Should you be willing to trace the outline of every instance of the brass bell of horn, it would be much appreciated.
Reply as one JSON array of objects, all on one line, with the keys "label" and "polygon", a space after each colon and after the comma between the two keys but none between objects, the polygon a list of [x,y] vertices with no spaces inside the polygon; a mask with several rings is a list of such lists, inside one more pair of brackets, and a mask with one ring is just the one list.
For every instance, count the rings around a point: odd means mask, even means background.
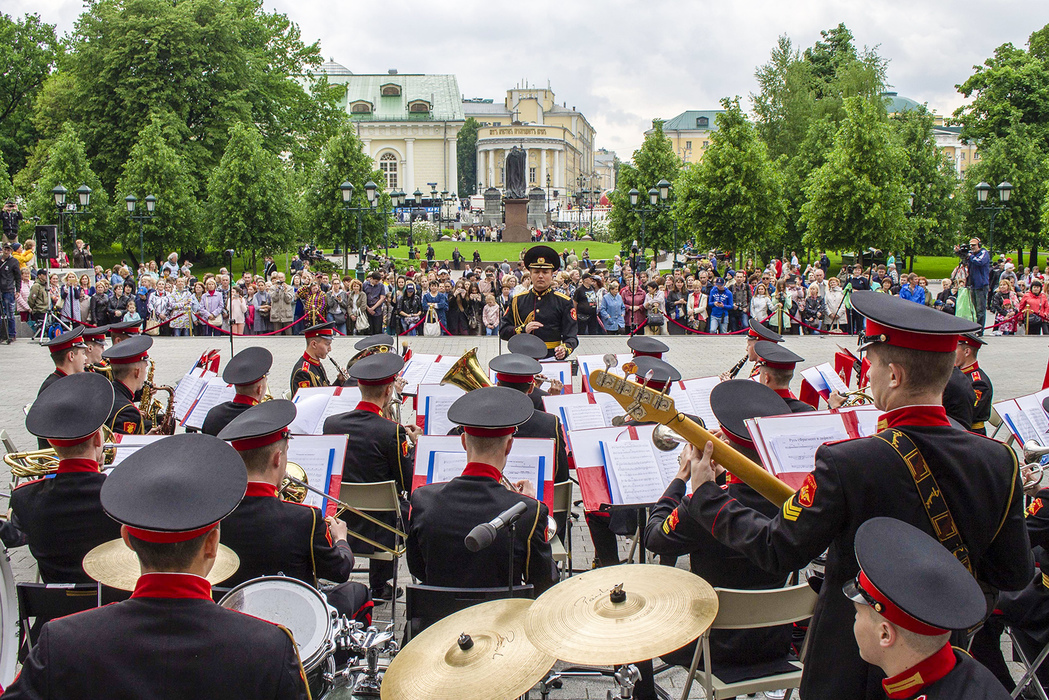
[{"label": "brass bell of horn", "polygon": [[441,379],[440,385],[451,384],[457,386],[467,392],[480,388],[490,387],[494,385],[481,367],[476,355],[478,348],[475,347],[469,350],[460,357]]}]

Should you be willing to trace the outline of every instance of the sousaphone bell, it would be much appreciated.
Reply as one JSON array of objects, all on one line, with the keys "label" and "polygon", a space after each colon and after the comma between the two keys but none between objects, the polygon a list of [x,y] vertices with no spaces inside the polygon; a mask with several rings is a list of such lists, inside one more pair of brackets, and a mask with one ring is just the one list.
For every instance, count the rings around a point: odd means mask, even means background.
[{"label": "sousaphone bell", "polygon": [[475,347],[464,353],[445,374],[440,381],[440,385],[451,384],[457,386],[467,392],[480,388],[491,387],[493,384],[481,366],[476,356],[478,348]]}]

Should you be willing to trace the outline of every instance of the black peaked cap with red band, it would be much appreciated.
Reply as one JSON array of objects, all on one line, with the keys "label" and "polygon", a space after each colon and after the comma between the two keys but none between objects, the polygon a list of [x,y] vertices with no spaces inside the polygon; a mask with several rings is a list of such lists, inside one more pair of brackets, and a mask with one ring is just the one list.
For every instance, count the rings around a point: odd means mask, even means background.
[{"label": "black peaked cap with red band", "polygon": [[561,259],[557,252],[550,246],[542,245],[532,246],[525,254],[523,261],[526,268],[530,269],[535,268],[544,269],[559,270],[561,266]]},{"label": "black peaked cap with red band", "polygon": [[141,321],[132,320],[111,324],[108,329],[110,334],[137,335],[141,333]]},{"label": "black peaked cap with red band", "polygon": [[387,334],[376,334],[364,338],[356,342],[354,346],[356,350],[361,351],[374,346],[387,346],[391,348],[395,347],[395,339],[391,336]]},{"label": "black peaked cap with red band", "polygon": [[140,335],[128,339],[118,344],[113,345],[102,353],[102,357],[108,360],[113,364],[128,364],[147,359],[149,350],[153,344],[153,338],[148,335]]},{"label": "black peaked cap with red band", "polygon": [[961,335],[978,331],[980,327],[977,323],[890,295],[869,291],[852,292],[850,299],[854,310],[866,319],[864,332],[860,339],[860,350],[874,343],[885,343],[902,348],[935,352],[954,352]]},{"label": "black peaked cap with red band", "polygon": [[507,342],[507,348],[510,353],[524,354],[538,360],[544,359],[547,356],[548,350],[544,341],[540,338],[529,333],[523,333],[512,336]]},{"label": "black peaked cap with red band", "polygon": [[948,631],[968,629],[982,620],[986,612],[986,601],[976,580],[952,553],[930,535],[909,524],[892,518],[878,517],[867,521],[856,531],[855,554],[861,571],[855,580],[844,585],[843,592],[851,601],[868,605],[891,622],[910,631],[933,637]]},{"label": "black peaked cap with red band", "polygon": [[788,369],[793,370],[796,364],[805,360],[805,359],[783,346],[769,341],[761,340],[756,343],[754,349],[762,364],[775,369]]},{"label": "black peaked cap with red band", "polygon": [[107,421],[114,402],[113,384],[102,375],[94,372],[83,372],[59,378],[45,389],[34,401],[25,419],[26,429],[35,436],[56,442],[59,446],[78,443],[91,436]]},{"label": "black peaked cap with red band", "polygon": [[636,367],[635,373],[640,383],[657,390],[664,390],[668,384],[682,379],[681,373],[666,361],[650,356],[641,356],[634,358],[633,363]]},{"label": "black peaked cap with red band", "polygon": [[715,386],[710,393],[710,403],[711,409],[723,432],[733,441],[751,447],[752,441],[745,424],[745,420],[754,418],[790,414],[790,409],[786,402],[771,388],[758,382],[747,379],[735,379],[722,382]]},{"label": "black peaked cap with red band", "polygon": [[246,469],[240,454],[223,440],[203,433],[189,433],[170,436],[144,446],[115,467],[104,482],[100,495],[102,507],[110,517],[128,527],[132,536],[151,542],[166,543],[184,541],[204,534],[235,509],[244,496],[247,483]]},{"label": "black peaked cap with red band", "polygon": [[350,376],[355,379],[363,386],[387,384],[393,382],[404,366],[404,360],[396,353],[376,353],[357,361],[347,370]]},{"label": "black peaked cap with red band", "polygon": [[92,342],[104,344],[110,327],[108,324],[103,326],[93,327],[83,327],[83,332],[82,336],[85,342]]},{"label": "black peaked cap with red band", "polygon": [[84,327],[79,326],[69,331],[67,331],[41,344],[42,346],[47,347],[52,354],[64,352],[75,347],[86,347],[83,340]]},{"label": "black peaked cap with red band", "polygon": [[316,324],[305,329],[304,329],[303,333],[306,339],[309,339],[315,337],[332,337],[335,333],[335,322],[328,322],[326,323]]},{"label": "black peaked cap with red band", "polygon": [[628,347],[633,353],[635,357],[644,356],[651,356],[661,359],[662,354],[670,351],[669,346],[652,336],[636,335],[630,338],[627,343]]},{"label": "black peaked cap with red band", "polygon": [[982,338],[974,333],[965,333],[959,337],[959,341],[966,344],[975,349],[979,350],[982,346],[987,345],[987,342]]},{"label": "black peaked cap with red band", "polygon": [[490,361],[489,369],[495,372],[497,381],[521,384],[530,384],[533,380],[535,375],[542,371],[542,366],[536,359],[523,354],[509,353],[497,356]]},{"label": "black peaked cap with red band", "polygon": [[779,343],[783,341],[783,337],[752,318],[749,321],[748,339],[763,340]]},{"label": "black peaked cap with red band", "polygon": [[222,378],[227,384],[240,385],[252,384],[262,379],[272,367],[273,357],[271,352],[265,348],[259,347],[250,347],[242,350],[232,357],[222,373]]},{"label": "black peaked cap with red band", "polygon": [[230,442],[233,447],[239,451],[243,451],[265,446],[289,437],[288,427],[295,419],[297,412],[296,406],[291,400],[277,399],[260,403],[246,410],[222,429],[217,436],[221,439]]},{"label": "black peaked cap with red band", "polygon": [[511,388],[495,386],[476,389],[457,399],[449,408],[447,416],[450,421],[463,427],[466,434],[482,437],[498,437],[512,434],[518,426],[524,423],[533,415],[534,405],[528,395]]}]

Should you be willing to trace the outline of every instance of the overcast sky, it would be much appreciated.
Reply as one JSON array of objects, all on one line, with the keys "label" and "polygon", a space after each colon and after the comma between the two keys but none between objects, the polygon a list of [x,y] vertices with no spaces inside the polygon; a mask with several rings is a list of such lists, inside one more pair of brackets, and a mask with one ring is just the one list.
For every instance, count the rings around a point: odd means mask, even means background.
[{"label": "overcast sky", "polygon": [[[355,72],[453,73],[464,96],[504,99],[506,90],[521,82],[552,87],[559,102],[580,108],[597,130],[597,145],[614,150],[626,160],[640,144],[654,117],[667,119],[687,109],[717,109],[721,96],[747,96],[756,89],[754,69],[766,61],[779,35],[787,34],[799,49],[813,45],[822,30],[844,22],[853,33],[857,46],[879,46],[879,54],[889,60],[888,80],[895,90],[947,115],[963,102],[955,88],[1003,42],[1025,47],[1030,33],[1049,23],[1049,5],[1039,0],[1012,0],[933,2],[926,0],[750,0],[629,2],[622,0],[534,0],[527,2],[460,0],[450,3],[404,0],[335,2],[316,0],[264,0],[266,8],[283,12],[300,25],[305,40],[320,40],[323,54]],[[4,0],[3,11],[16,16],[35,11],[63,32],[70,30],[83,5],[77,0]]]}]

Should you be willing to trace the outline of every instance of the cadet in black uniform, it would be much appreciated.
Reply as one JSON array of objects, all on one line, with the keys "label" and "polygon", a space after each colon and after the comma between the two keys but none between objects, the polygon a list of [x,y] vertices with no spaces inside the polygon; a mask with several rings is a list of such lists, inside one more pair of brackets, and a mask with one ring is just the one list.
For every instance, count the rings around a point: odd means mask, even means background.
[{"label": "cadet in black uniform", "polygon": [[855,608],[854,633],[862,658],[891,676],[880,682],[885,696],[894,700],[1006,700],[1010,696],[990,672],[962,650],[953,648],[950,643],[951,631],[968,629],[979,622],[985,614],[985,600],[979,585],[965,567],[938,542],[923,531],[898,520],[879,516],[864,523],[856,532],[854,549],[859,568],[858,576],[844,585],[843,592]]},{"label": "cadet in black uniform", "polygon": [[292,396],[301,388],[309,387],[344,386],[347,376],[341,369],[335,382],[329,382],[322,361],[327,358],[331,350],[335,324],[330,322],[312,326],[304,330],[307,345],[300,362],[294,366],[291,377],[291,388]]},{"label": "cadet in black uniform", "polygon": [[516,334],[531,333],[543,340],[547,348],[547,357],[566,358],[578,345],[576,316],[571,298],[552,289],[552,274],[560,268],[560,258],[552,248],[541,245],[532,247],[525,253],[524,264],[530,271],[532,287],[529,292],[514,296],[503,315],[500,330],[500,337],[507,341]]},{"label": "cadet in black uniform", "polygon": [[44,583],[92,583],[82,567],[82,559],[92,548],[119,536],[119,525],[105,515],[98,496],[106,478],[100,471],[104,441],[101,428],[109,417],[113,402],[113,388],[109,381],[96,373],[81,373],[59,379],[37,397],[26,417],[26,427],[29,432],[47,441],[60,460],[54,478],[46,478],[23,483],[11,495],[12,525],[25,534]]},{"label": "cadet in black uniform", "polygon": [[720,375],[722,382],[735,377],[748,359],[754,365],[747,378],[752,378],[758,375],[760,371],[760,367],[758,363],[758,357],[755,351],[756,342],[763,340],[775,343],[783,343],[783,337],[762,324],[751,318],[746,339],[746,354],[739,364],[739,369],[733,368]]},{"label": "cadet in black uniform", "polygon": [[106,348],[106,339],[109,326],[101,326],[99,327],[83,327],[83,333],[82,337],[86,347],[86,367],[88,371],[97,371],[97,368],[106,366],[101,354]]},{"label": "cadet in black uniform", "polygon": [[366,585],[349,581],[354,566],[354,556],[347,539],[347,525],[335,517],[326,518],[318,508],[282,500],[278,496],[278,490],[285,477],[290,424],[295,419],[296,407],[291,401],[273,400],[258,405],[244,412],[223,429],[218,437],[229,442],[240,454],[247,468],[248,482],[244,499],[222,523],[221,541],[240,557],[240,568],[223,586],[232,586],[262,576],[283,574],[320,589],[322,579],[338,584],[324,590],[329,603],[341,613],[369,626],[373,607]]},{"label": "cadet in black uniform", "polygon": [[741,552],[766,571],[780,573],[798,570],[827,549],[826,580],[809,629],[809,649],[800,691],[805,700],[883,698],[879,672],[863,662],[851,632],[855,608],[839,591],[859,572],[851,546],[860,524],[876,516],[890,515],[932,533],[935,518],[946,538],[944,545],[964,556],[981,582],[993,589],[1018,590],[1030,582],[1034,570],[1024,522],[1019,466],[1013,452],[1001,443],[951,427],[939,400],[951,370],[958,335],[976,330],[972,322],[883,294],[855,291],[851,297],[854,311],[866,317],[865,339],[870,367],[870,389],[881,416],[878,436],[825,444],[816,451],[814,470],[774,519],[741,504],[716,485],[709,457],[712,444],[700,451],[686,446],[697,487],[689,505],[690,514],[720,541]]},{"label": "cadet in black uniform", "polygon": [[531,482],[519,482],[512,491],[501,483],[503,470],[511,447],[515,428],[535,414],[531,402],[520,392],[504,387],[485,387],[470,392],[453,403],[448,412],[449,420],[464,427],[463,443],[468,461],[462,475],[446,483],[424,485],[412,494],[407,544],[407,561],[411,573],[425,585],[464,587],[491,587],[506,586],[511,577],[507,567],[511,545],[508,526],[497,532],[491,545],[475,552],[468,549],[464,540],[474,527],[491,520],[516,504],[523,503],[526,508],[517,521],[513,544],[513,584],[531,583],[537,595],[556,583],[556,573],[549,543],[546,539],[547,507],[537,500]]},{"label": "cadet in black uniform", "polygon": [[[323,427],[323,434],[347,434],[348,442],[342,476],[343,483],[364,483],[394,480],[400,493],[410,492],[413,473],[415,440],[421,432],[417,426],[403,426],[384,417],[381,412],[392,397],[395,380],[405,364],[396,353],[379,353],[362,359],[352,365],[349,372],[357,380],[361,393],[361,401],[355,410],[327,417]],[[369,576],[372,599],[389,601],[395,591],[389,582],[394,572],[393,562],[371,559],[369,563]],[[347,514],[347,524],[349,528],[391,548],[394,544],[394,534],[354,515]],[[396,514],[385,513],[375,515],[391,526],[397,526]],[[362,553],[371,552],[370,544],[362,543],[356,549]],[[403,501],[402,509],[406,518],[407,501]]]},{"label": "cadet in black uniform", "polygon": [[214,604],[208,576],[219,554],[219,521],[236,507],[246,490],[245,467],[236,451],[215,437],[199,434],[169,436],[138,451],[113,470],[101,491],[101,501],[107,513],[120,524],[123,541],[135,552],[142,572],[130,600],[46,622],[16,681],[3,696],[7,698],[78,698],[89,697],[224,700],[228,698],[267,698],[297,700],[309,697],[295,642],[285,628]]},{"label": "cadet in black uniform", "polygon": [[974,412],[977,399],[973,383],[966,374],[961,371],[958,367],[954,367],[942,394],[941,400],[948,417],[954,419],[963,426],[972,426],[974,419]]},{"label": "cadet in black uniform", "polygon": [[[686,485],[691,475],[688,462],[682,459],[682,467],[661,498],[652,509],[646,526],[644,540],[646,548],[656,554],[676,557],[689,554],[691,570],[714,586],[738,589],[766,589],[782,587],[788,581],[785,573],[770,574],[759,568],[743,555],[718,541],[689,512],[690,495],[686,495]],[[790,413],[786,403],[769,388],[753,381],[738,378],[715,386],[710,396],[711,408],[721,427],[721,431],[735,450],[760,463],[744,421],[752,418]],[[790,672],[796,668],[787,663],[793,627],[786,626],[747,630],[713,630],[710,635],[711,658],[715,673],[726,680],[718,668],[725,665],[743,666],[768,663],[776,665],[762,672],[766,674]],[[779,509],[737,478],[727,473],[723,490],[731,497],[771,519]],[[695,643],[662,658],[665,662],[689,666],[695,650]]]},{"label": "cadet in black uniform", "polygon": [[973,419],[970,430],[981,435],[986,435],[986,423],[990,418],[992,410],[993,394],[993,388],[990,380],[985,371],[979,367],[977,356],[980,348],[987,343],[980,337],[974,334],[966,334],[961,337],[956,351],[955,364],[971,381],[976,400],[973,413]]},{"label": "cadet in black uniform", "polygon": [[791,413],[800,413],[814,411],[814,407],[809,404],[798,399],[790,390],[789,386],[794,374],[796,363],[804,361],[801,357],[784,347],[773,342],[761,340],[755,343],[754,347],[758,360],[757,366],[760,372],[760,382],[770,388],[785,401]]},{"label": "cadet in black uniform", "polygon": [[230,360],[222,374],[222,380],[235,386],[236,394],[232,400],[214,406],[208,413],[202,425],[201,432],[216,436],[232,421],[253,406],[257,405],[267,393],[268,389],[267,375],[272,365],[273,357],[270,351],[261,347],[249,347],[239,352]]},{"label": "cadet in black uniform", "polygon": [[[51,358],[55,365],[55,370],[44,379],[38,390],[37,397],[48,387],[60,378],[84,372],[87,364],[87,347],[83,340],[83,327],[77,327],[40,344],[49,350]],[[38,449],[46,449],[51,446],[41,437],[38,441]]]},{"label": "cadet in black uniform", "polygon": [[144,385],[148,369],[148,351],[153,343],[153,337],[146,335],[139,335],[112,346],[103,353],[103,357],[111,363],[115,398],[108,425],[114,433],[134,435],[148,434],[153,428],[152,421],[141,412],[134,402],[134,398]]},{"label": "cadet in black uniform", "polygon": [[[513,335],[507,342],[507,349],[510,353],[526,355],[536,360],[541,360],[547,358],[547,350],[546,343],[536,336],[528,333]],[[542,398],[551,394],[535,386],[528,395],[537,411],[545,411],[545,405]]]},{"label": "cadet in black uniform", "polygon": [[142,321],[127,321],[112,324],[108,327],[109,333],[112,339],[112,344],[115,345],[131,338],[140,336],[142,329]]}]

